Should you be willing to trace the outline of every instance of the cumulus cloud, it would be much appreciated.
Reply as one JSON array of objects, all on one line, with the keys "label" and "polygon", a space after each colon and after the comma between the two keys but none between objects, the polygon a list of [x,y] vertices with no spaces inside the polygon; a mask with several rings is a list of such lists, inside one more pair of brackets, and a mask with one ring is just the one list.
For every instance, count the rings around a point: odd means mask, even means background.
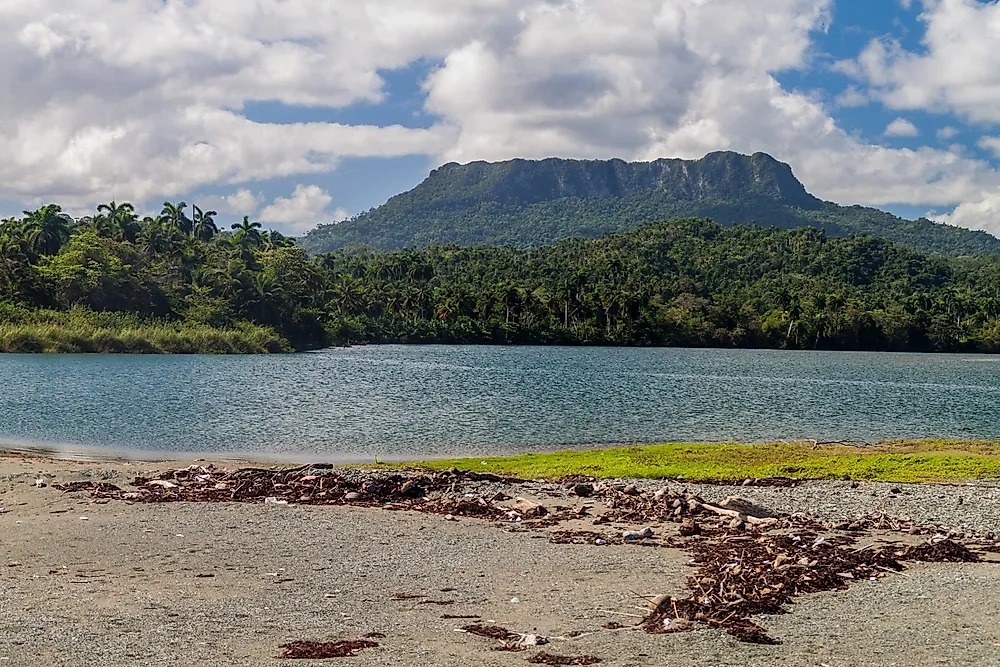
[{"label": "cumulus cloud", "polygon": [[926,0],[920,18],[927,26],[920,50],[906,50],[896,41],[881,39],[871,42],[855,62],[854,74],[867,80],[876,96],[886,105],[898,109],[925,109],[933,111],[951,111],[975,122],[1000,122],[1000,52],[994,46],[1000,42],[1000,3],[975,0]]},{"label": "cumulus cloud", "polygon": [[[847,203],[907,203],[943,206],[977,199],[1000,182],[993,166],[949,149],[894,149],[866,142],[840,128],[821,99],[781,87],[775,73],[813,66],[814,33],[827,29],[834,0],[631,0],[624,12],[620,0],[371,0],[359,3],[318,0],[135,0],[6,0],[0,7],[0,200],[59,200],[72,207],[116,196],[140,201],[180,196],[206,186],[235,191],[217,204],[237,213],[261,208],[247,183],[292,176],[300,187],[261,210],[262,220],[298,228],[347,215],[333,209],[329,194],[309,180],[335,170],[342,157],[426,154],[443,161],[547,156],[646,159],[668,156],[699,157],[710,150],[766,151],[792,164],[798,176],[819,196]],[[996,5],[963,0],[927,2],[928,52],[913,55],[894,43],[874,42],[856,59],[833,66],[866,84],[849,88],[832,104],[849,107],[870,96],[905,109],[907,100],[947,106],[960,99],[983,116],[1000,109],[1000,89],[975,86],[1000,72],[991,50],[980,59],[948,60],[965,35],[951,39],[941,16],[951,15],[959,29],[991,17]],[[437,119],[429,129],[326,123],[279,124],[251,121],[242,111],[256,101],[337,108],[356,103],[380,104],[386,97],[382,72],[419,61],[440,63],[422,83],[426,112]],[[946,60],[968,88],[946,86],[947,76],[919,77]],[[991,45],[991,27],[974,25],[973,40]],[[977,106],[970,96],[975,89],[987,100]]]},{"label": "cumulus cloud", "polygon": [[982,193],[980,198],[975,201],[965,202],[957,206],[951,213],[945,214],[931,215],[930,218],[938,222],[974,229],[980,229],[995,235],[1000,235],[1000,188],[992,191]]},{"label": "cumulus cloud", "polygon": [[915,137],[920,135],[918,128],[911,122],[903,118],[896,118],[888,124],[883,134],[888,137]]},{"label": "cumulus cloud", "polygon": [[333,199],[329,193],[318,186],[301,184],[296,186],[290,197],[279,197],[262,210],[259,217],[262,222],[281,225],[284,230],[294,233],[301,233],[321,223],[340,222],[350,216],[343,208],[328,211]]},{"label": "cumulus cloud", "polygon": [[946,141],[952,139],[957,136],[959,132],[957,128],[950,126],[946,126],[937,130],[936,135],[939,139]]},{"label": "cumulus cloud", "polygon": [[222,214],[250,215],[256,212],[262,201],[262,197],[246,188],[242,188],[231,194],[227,195],[213,195],[199,198],[195,203],[203,210],[215,210]]},{"label": "cumulus cloud", "polygon": [[848,86],[841,94],[836,97],[835,102],[838,107],[845,108],[866,106],[869,102],[868,96],[859,90],[854,86]]}]

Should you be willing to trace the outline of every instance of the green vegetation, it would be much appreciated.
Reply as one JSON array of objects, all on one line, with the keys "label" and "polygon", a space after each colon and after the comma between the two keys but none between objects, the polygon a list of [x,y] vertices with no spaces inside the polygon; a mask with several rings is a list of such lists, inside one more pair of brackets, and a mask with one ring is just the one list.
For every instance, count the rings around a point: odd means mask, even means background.
[{"label": "green vegetation", "polygon": [[1000,250],[1000,240],[984,232],[938,224],[925,219],[907,221],[880,210],[858,206],[844,207],[812,197],[794,176],[789,166],[763,153],[748,156],[721,151],[696,160],[663,159],[647,163],[550,159],[539,161],[517,160],[495,163],[447,164],[433,171],[426,180],[411,191],[392,197],[387,203],[343,223],[322,226],[303,237],[302,245],[315,254],[355,245],[391,250],[422,248],[437,244],[539,246],[570,238],[595,238],[605,234],[622,232],[655,221],[682,218],[710,218],[724,225],[755,223],[787,229],[806,226],[822,229],[830,236],[876,235],[924,252],[967,255]]},{"label": "green vegetation", "polygon": [[248,354],[286,351],[287,344],[271,329],[240,321],[230,328],[221,328],[190,322],[176,322],[157,320],[145,320],[128,313],[102,313],[76,308],[67,311],[31,310],[0,304],[0,353],[167,353]]},{"label": "green vegetation", "polygon": [[23,218],[0,221],[0,352],[174,352],[236,353],[269,352],[325,346],[331,342],[325,328],[328,319],[324,287],[328,280],[322,267],[291,240],[246,219],[229,231],[220,231],[214,220],[215,212],[193,207],[189,218],[186,204],[165,203],[161,215],[139,219],[131,205],[111,203],[98,207],[95,215],[75,221],[54,204],[26,212]]},{"label": "green vegetation", "polygon": [[336,340],[359,342],[448,342],[532,344],[755,347],[801,349],[1000,352],[1000,256],[958,259],[929,256],[874,237],[831,239],[819,230],[804,228],[790,231],[746,226],[727,228],[700,219],[658,223],[598,240],[569,240],[537,249],[443,246],[416,252],[388,253],[343,250],[320,260],[334,278],[330,286],[331,332]]},{"label": "green vegetation", "polygon": [[992,478],[1000,478],[1000,443],[931,441],[885,443],[873,446],[815,445],[806,443],[740,444],[670,444],[628,447],[591,451],[574,451],[501,457],[434,461],[410,465],[436,470],[454,467],[527,479],[557,479],[568,477],[679,479],[694,481],[733,481],[781,476],[799,479],[848,479],[906,483]]},{"label": "green vegetation", "polygon": [[167,203],[159,217],[139,220],[129,205],[102,205],[95,216],[74,221],[51,205],[0,224],[0,351],[179,351],[234,352],[314,348],[331,344],[372,342],[762,347],[766,348],[1000,352],[1000,255],[954,258],[929,255],[873,237],[831,238],[813,227],[788,230],[750,226],[723,227],[705,220],[673,220],[594,240],[572,239],[540,248],[434,246],[421,251],[385,252],[354,248],[312,258],[290,240],[247,219],[225,232],[217,230],[212,213]]}]

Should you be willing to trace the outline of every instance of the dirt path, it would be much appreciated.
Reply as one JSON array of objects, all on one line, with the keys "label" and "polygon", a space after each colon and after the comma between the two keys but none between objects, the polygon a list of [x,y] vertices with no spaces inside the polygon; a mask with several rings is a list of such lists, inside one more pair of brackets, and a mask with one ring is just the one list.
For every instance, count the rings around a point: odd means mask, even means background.
[{"label": "dirt path", "polygon": [[[243,504],[136,504],[96,501],[83,493],[66,494],[31,484],[38,469],[66,479],[93,476],[119,481],[143,466],[5,460],[0,469],[0,665],[269,665],[292,664],[414,665],[528,665],[527,659],[541,650],[560,655],[600,657],[608,665],[996,665],[1000,659],[1000,570],[993,564],[915,565],[903,574],[797,600],[792,613],[761,620],[783,645],[747,645],[715,630],[653,636],[632,628],[605,630],[609,621],[631,626],[643,614],[641,594],[683,594],[689,555],[676,549],[552,544],[546,532],[470,519],[447,521],[442,516],[350,507]],[[386,635],[356,657],[322,662],[277,660],[280,645],[298,639],[330,641],[357,638],[374,631]],[[517,653],[494,651],[495,641],[455,631],[470,622],[491,622],[521,633],[536,633],[552,638],[550,645]],[[482,620],[441,618],[445,615],[477,616]],[[396,601],[396,594],[427,596]],[[584,500],[562,499],[567,506]]]}]

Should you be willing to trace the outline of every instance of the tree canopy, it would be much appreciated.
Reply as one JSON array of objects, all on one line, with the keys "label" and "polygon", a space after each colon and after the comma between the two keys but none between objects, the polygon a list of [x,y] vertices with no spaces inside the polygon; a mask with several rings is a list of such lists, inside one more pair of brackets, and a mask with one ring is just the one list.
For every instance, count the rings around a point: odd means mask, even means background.
[{"label": "tree canopy", "polygon": [[227,328],[262,326],[297,350],[338,343],[391,342],[765,347],[799,349],[950,351],[1000,351],[1000,257],[989,255],[965,258],[931,255],[873,236],[833,238],[814,228],[724,227],[703,219],[672,220],[593,240],[573,239],[535,248],[437,245],[421,250],[386,252],[355,246],[312,258],[292,240],[247,218],[226,230],[219,230],[212,211],[165,203],[161,215],[139,219],[129,203],[100,205],[94,215],[74,221],[53,204],[0,224],[0,305],[0,324],[14,312],[75,312],[68,321],[81,322],[81,312],[117,314],[180,326]]}]

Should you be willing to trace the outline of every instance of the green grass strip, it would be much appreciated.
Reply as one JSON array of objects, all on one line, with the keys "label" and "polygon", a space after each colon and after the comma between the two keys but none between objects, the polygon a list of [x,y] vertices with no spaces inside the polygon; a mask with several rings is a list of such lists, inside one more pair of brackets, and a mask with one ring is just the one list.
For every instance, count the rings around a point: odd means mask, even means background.
[{"label": "green grass strip", "polygon": [[803,479],[849,479],[903,483],[932,482],[1000,478],[1000,443],[951,441],[893,441],[870,446],[834,445],[813,445],[808,443],[730,444],[689,444],[677,443],[583,451],[570,451],[502,457],[472,458],[432,461],[410,464],[416,467],[438,470],[452,467],[530,479],[556,479],[579,475],[600,478],[637,478],[718,481],[781,476]]}]

